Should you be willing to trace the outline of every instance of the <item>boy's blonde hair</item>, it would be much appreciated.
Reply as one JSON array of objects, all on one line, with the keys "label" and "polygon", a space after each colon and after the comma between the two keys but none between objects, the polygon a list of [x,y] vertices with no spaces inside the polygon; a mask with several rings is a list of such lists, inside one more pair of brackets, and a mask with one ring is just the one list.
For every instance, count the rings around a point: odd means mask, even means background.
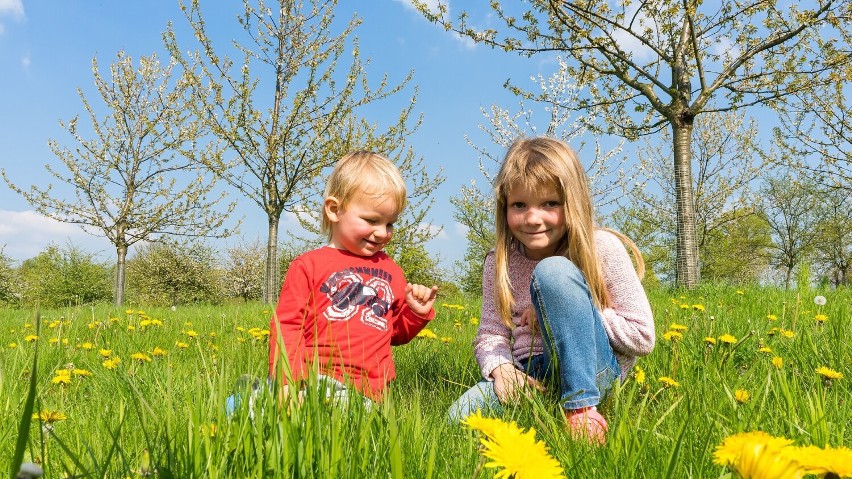
[{"label": "boy's blonde hair", "polygon": [[[338,161],[327,181],[323,198],[335,197],[338,201],[341,209],[345,209],[349,202],[357,195],[364,195],[374,197],[381,197],[387,195],[395,202],[398,215],[405,209],[407,195],[405,182],[400,172],[394,163],[381,155],[370,151],[356,151],[345,156]],[[332,233],[331,224],[323,208],[323,213],[321,221],[321,231],[327,235],[330,242]]]},{"label": "boy's blonde hair", "polygon": [[[600,310],[609,307],[611,303],[607,293],[594,239],[595,230],[594,209],[586,175],[576,153],[564,142],[546,137],[518,138],[508,150],[494,183],[496,206],[495,285],[495,299],[498,313],[505,324],[512,328],[511,311],[514,303],[508,271],[509,253],[520,245],[510,232],[507,220],[507,196],[512,188],[523,187],[534,191],[545,188],[552,188],[558,193],[563,206],[567,232],[554,254],[567,257],[583,272],[596,307]],[[640,277],[644,272],[644,264],[641,254],[633,242],[621,233],[609,230],[632,250]]]}]

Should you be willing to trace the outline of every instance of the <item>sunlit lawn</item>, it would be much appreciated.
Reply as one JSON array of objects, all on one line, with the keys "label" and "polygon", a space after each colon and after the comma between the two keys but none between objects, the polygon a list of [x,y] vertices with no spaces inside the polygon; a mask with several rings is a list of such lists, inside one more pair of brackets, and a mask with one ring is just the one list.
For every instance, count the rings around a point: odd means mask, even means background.
[{"label": "sunlit lawn", "polygon": [[[271,394],[261,394],[250,412],[245,402],[230,420],[224,413],[224,402],[240,375],[265,377],[270,308],[261,304],[123,309],[101,306],[42,311],[39,331],[33,310],[0,310],[0,471],[9,471],[13,461],[30,383],[34,354],[38,350],[35,403],[24,460],[42,463],[48,477],[140,477],[154,474],[163,477],[491,477],[502,468],[485,466],[477,432],[447,423],[444,414],[450,403],[480,377],[469,346],[478,323],[479,303],[475,299],[441,298],[429,333],[395,350],[398,378],[387,401],[368,410],[359,402],[331,405],[310,392],[299,407],[283,409]],[[569,477],[723,477],[729,471],[713,462],[713,451],[728,435],[757,430],[793,440],[796,445],[852,446],[850,367],[852,361],[852,313],[850,292],[814,291],[805,292],[717,287],[682,294],[651,290],[657,325],[657,347],[602,407],[610,426],[607,447],[596,448],[569,440],[551,402],[541,397],[506,412],[502,419],[515,422],[524,430],[532,428]],[[824,307],[813,303],[818,294],[827,297]]]}]

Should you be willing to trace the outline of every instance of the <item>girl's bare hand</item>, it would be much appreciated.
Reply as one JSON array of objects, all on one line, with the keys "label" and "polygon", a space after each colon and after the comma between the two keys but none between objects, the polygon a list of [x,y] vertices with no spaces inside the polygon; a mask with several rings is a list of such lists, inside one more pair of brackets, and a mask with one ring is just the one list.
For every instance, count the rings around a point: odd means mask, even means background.
[{"label": "girl's bare hand", "polygon": [[544,387],[540,382],[516,368],[515,366],[509,363],[504,363],[496,368],[491,374],[494,381],[494,389],[497,396],[501,403],[504,403],[516,400],[520,394],[525,394],[532,389],[544,391]]}]

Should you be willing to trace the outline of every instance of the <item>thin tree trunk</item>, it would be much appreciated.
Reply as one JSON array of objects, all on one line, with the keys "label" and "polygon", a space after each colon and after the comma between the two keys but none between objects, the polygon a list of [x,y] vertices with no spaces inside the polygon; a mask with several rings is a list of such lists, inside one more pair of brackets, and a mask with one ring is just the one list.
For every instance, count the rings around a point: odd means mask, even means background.
[{"label": "thin tree trunk", "polygon": [[692,121],[678,121],[672,123],[673,127],[674,151],[674,172],[677,218],[676,276],[675,282],[678,287],[694,288],[699,282],[698,254],[695,225],[695,212],[691,165],[691,137],[693,129]]},{"label": "thin tree trunk", "polygon": [[114,304],[117,306],[122,306],[124,301],[126,268],[127,245],[122,245],[117,247],[117,260],[114,278]]},{"label": "thin tree trunk", "polygon": [[274,218],[270,215],[268,227],[268,236],[266,260],[265,278],[263,296],[263,301],[268,304],[273,304],[277,301],[279,290],[277,250],[278,240],[278,218]]}]

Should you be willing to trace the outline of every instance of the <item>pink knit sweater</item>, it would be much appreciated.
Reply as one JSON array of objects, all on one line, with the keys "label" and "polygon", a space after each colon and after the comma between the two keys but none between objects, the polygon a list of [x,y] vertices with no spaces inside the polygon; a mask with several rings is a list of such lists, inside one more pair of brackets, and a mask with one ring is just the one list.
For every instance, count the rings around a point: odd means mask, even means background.
[{"label": "pink knit sweater", "polygon": [[[624,246],[616,236],[604,230],[596,230],[595,240],[598,256],[602,263],[605,282],[612,303],[611,307],[600,312],[603,324],[621,369],[623,379],[636,362],[636,357],[647,355],[653,350],[655,342],[655,327],[649,302],[629,256]],[[483,274],[483,303],[478,331],[473,343],[474,353],[484,378],[491,380],[491,372],[501,364],[512,363],[519,367],[519,360],[543,353],[541,333],[537,330],[534,339],[529,326],[519,326],[521,313],[531,305],[529,287],[533,270],[538,261],[526,258],[521,251],[510,252],[509,276],[513,289],[515,304],[512,310],[512,321],[516,326],[512,329],[507,328],[498,317],[494,301],[494,275],[495,263],[493,251],[486,256]]]}]

